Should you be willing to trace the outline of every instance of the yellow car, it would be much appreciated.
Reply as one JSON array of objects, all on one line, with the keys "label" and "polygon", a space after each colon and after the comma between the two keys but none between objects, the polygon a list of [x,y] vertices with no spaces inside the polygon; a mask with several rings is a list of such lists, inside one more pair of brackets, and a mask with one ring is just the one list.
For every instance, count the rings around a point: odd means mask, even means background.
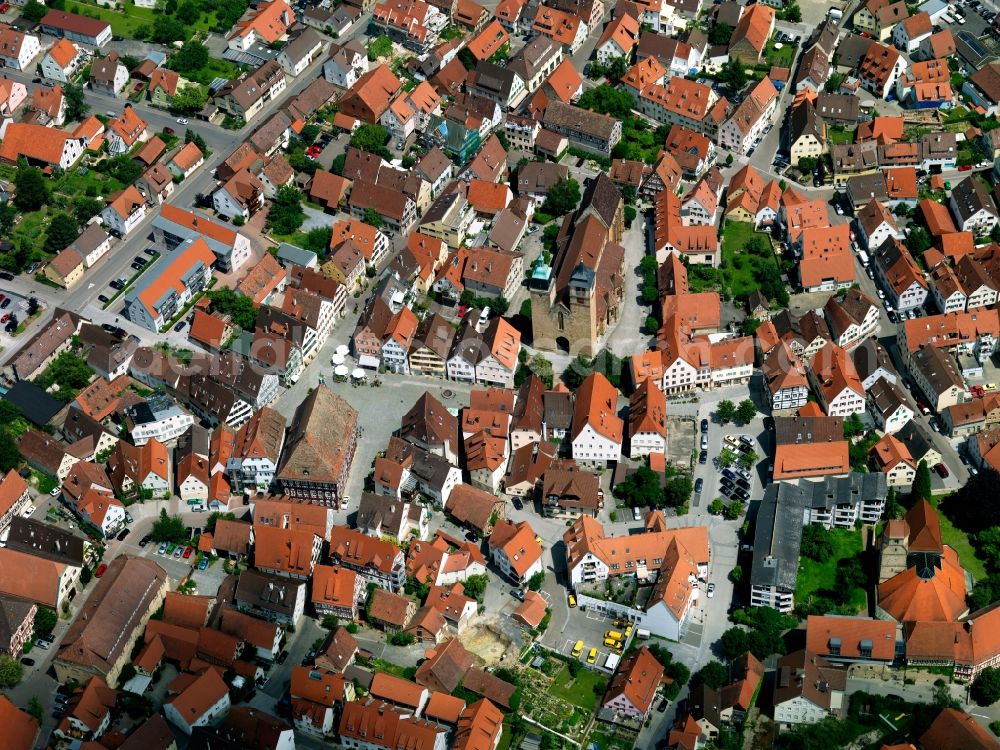
[{"label": "yellow car", "polygon": [[610,630],[605,633],[605,639],[618,640],[623,640],[623,635],[619,632],[614,630]]},{"label": "yellow car", "polygon": [[603,642],[604,646],[614,649],[619,650],[622,645],[622,641],[617,639],[611,638],[605,638]]},{"label": "yellow car", "polygon": [[727,435],[724,437],[724,441],[734,447],[738,447],[738,440],[735,436],[731,435]]},{"label": "yellow car", "polygon": [[983,385],[983,390],[989,392],[996,391],[998,387],[996,383],[988,383]]},{"label": "yellow car", "polygon": [[617,628],[624,627],[628,625],[628,621],[620,618],[613,621],[613,626]]},{"label": "yellow car", "polygon": [[569,608],[574,608],[577,606],[577,602],[575,596],[571,593],[567,596],[568,604]]},{"label": "yellow car", "polygon": [[596,648],[591,648],[589,652],[586,660],[588,664],[595,664],[597,659],[597,653],[598,653]]},{"label": "yellow car", "polygon": [[628,624],[630,625],[627,625],[624,631],[624,638],[626,639],[631,635],[633,628],[633,624]]},{"label": "yellow car", "polygon": [[571,653],[571,657],[577,658],[581,655],[584,647],[584,643],[582,640],[578,640],[574,646]]},{"label": "yellow car", "polygon": [[539,536],[536,535],[535,538],[536,543],[540,546],[543,546],[543,539]]}]

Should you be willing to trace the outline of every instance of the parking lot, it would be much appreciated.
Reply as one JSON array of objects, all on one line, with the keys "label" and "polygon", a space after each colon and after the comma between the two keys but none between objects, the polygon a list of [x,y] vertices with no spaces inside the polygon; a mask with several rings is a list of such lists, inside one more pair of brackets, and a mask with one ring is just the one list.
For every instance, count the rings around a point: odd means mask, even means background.
[{"label": "parking lot", "polygon": [[[594,666],[603,669],[610,654],[617,653],[604,645],[605,633],[612,630],[623,631],[613,625],[614,619],[594,610],[578,610],[572,614],[573,627],[563,634],[554,634],[550,641],[547,637],[544,642],[561,653],[570,656],[578,640],[582,640],[584,645],[579,660],[586,663],[591,648],[597,648],[597,653]],[[623,649],[628,647],[628,641],[635,636],[634,631],[623,643]]]}]

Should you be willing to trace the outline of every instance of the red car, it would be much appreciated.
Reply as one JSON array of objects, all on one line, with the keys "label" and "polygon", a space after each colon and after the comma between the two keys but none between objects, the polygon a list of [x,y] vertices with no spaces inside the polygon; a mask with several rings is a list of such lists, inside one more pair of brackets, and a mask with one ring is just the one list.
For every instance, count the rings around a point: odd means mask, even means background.
[{"label": "red car", "polygon": [[10,4],[8,3],[3,3],[1,4],[0,5],[0,13],[6,13],[10,8]]},{"label": "red car", "polygon": [[134,91],[138,91],[141,90],[144,84],[143,82],[138,82],[134,87]]},{"label": "red car", "polygon": [[947,467],[942,463],[937,463],[934,467],[935,472],[942,478],[947,478],[949,475],[949,471]]},{"label": "red car", "polygon": [[107,564],[102,563],[95,572],[95,576],[99,578],[103,576],[107,569]]},{"label": "red car", "polygon": [[972,170],[972,166],[971,164],[967,164],[965,165],[961,165],[957,167],[958,171],[970,171]]},{"label": "red car", "polygon": [[183,554],[183,558],[185,559],[189,558],[192,554],[194,550],[195,549],[191,546],[187,546]]}]

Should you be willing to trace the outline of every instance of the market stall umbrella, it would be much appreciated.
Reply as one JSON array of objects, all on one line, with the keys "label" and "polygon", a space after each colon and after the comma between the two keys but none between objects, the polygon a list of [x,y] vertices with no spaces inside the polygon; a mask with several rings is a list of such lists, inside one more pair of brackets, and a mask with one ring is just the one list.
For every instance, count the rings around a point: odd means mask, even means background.
[{"label": "market stall umbrella", "polygon": [[342,344],[337,346],[336,350],[336,354],[346,357],[349,353],[349,348],[346,344]]},{"label": "market stall umbrella", "polygon": [[335,376],[339,377],[344,378],[348,375],[349,369],[344,365],[338,365],[334,371]]},{"label": "market stall umbrella", "polygon": [[366,375],[365,371],[361,368],[355,368],[351,374],[353,379],[360,380],[366,380]]},{"label": "market stall umbrella", "polygon": [[344,365],[345,359],[344,355],[337,352],[331,356],[331,364],[336,366],[340,366]]}]

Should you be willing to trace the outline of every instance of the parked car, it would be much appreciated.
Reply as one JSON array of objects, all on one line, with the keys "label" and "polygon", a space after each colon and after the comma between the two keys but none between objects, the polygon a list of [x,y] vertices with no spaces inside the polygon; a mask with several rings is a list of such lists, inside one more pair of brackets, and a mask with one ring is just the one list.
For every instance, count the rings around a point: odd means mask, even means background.
[{"label": "parked car", "polygon": [[708,451],[702,450],[699,454],[699,464],[703,464],[707,463],[708,455]]},{"label": "parked car", "polygon": [[707,587],[707,598],[714,598],[715,587],[716,589],[715,584],[710,582]]},{"label": "parked car", "polygon": [[182,331],[181,330],[185,327],[186,323],[184,320],[180,321],[175,325],[173,330],[176,332]]},{"label": "parked car", "polygon": [[21,663],[26,666],[31,667],[35,666],[35,661],[28,657],[24,657],[21,659]]},{"label": "parked car", "polygon": [[108,566],[104,562],[96,570],[94,575],[98,578],[102,577],[106,571]]},{"label": "parked car", "polygon": [[694,484],[694,490],[695,494],[698,494],[703,490],[703,478],[697,478]]},{"label": "parked car", "polygon": [[109,302],[109,298],[106,295],[102,294],[98,296],[98,301],[105,304]]},{"label": "parked car", "polygon": [[143,547],[147,546],[151,540],[151,535],[146,535],[138,542],[138,546]]},{"label": "parked car", "polygon": [[26,518],[31,516],[36,510],[36,506],[30,504],[24,512],[22,516]]},{"label": "parked car", "polygon": [[707,434],[709,429],[709,423],[707,419],[701,419],[701,431],[703,434]]},{"label": "parked car", "polygon": [[120,541],[124,541],[128,536],[130,532],[129,528],[124,528],[117,534],[116,538]]},{"label": "parked car", "polygon": [[948,468],[943,463],[939,463],[934,466],[935,472],[942,478],[947,478],[950,474]]},{"label": "parked car", "polygon": [[158,551],[158,555],[159,554],[163,555],[167,550],[168,546],[167,542],[162,542],[159,547]]},{"label": "parked car", "polygon": [[198,569],[203,571],[206,570],[209,564],[209,558],[206,556],[204,556],[199,563]]},{"label": "parked car", "polygon": [[191,546],[187,546],[184,550],[182,555],[184,559],[189,559],[195,549]]},{"label": "parked car", "polygon": [[284,664],[290,654],[287,650],[283,650],[279,656],[277,660],[277,664]]}]

